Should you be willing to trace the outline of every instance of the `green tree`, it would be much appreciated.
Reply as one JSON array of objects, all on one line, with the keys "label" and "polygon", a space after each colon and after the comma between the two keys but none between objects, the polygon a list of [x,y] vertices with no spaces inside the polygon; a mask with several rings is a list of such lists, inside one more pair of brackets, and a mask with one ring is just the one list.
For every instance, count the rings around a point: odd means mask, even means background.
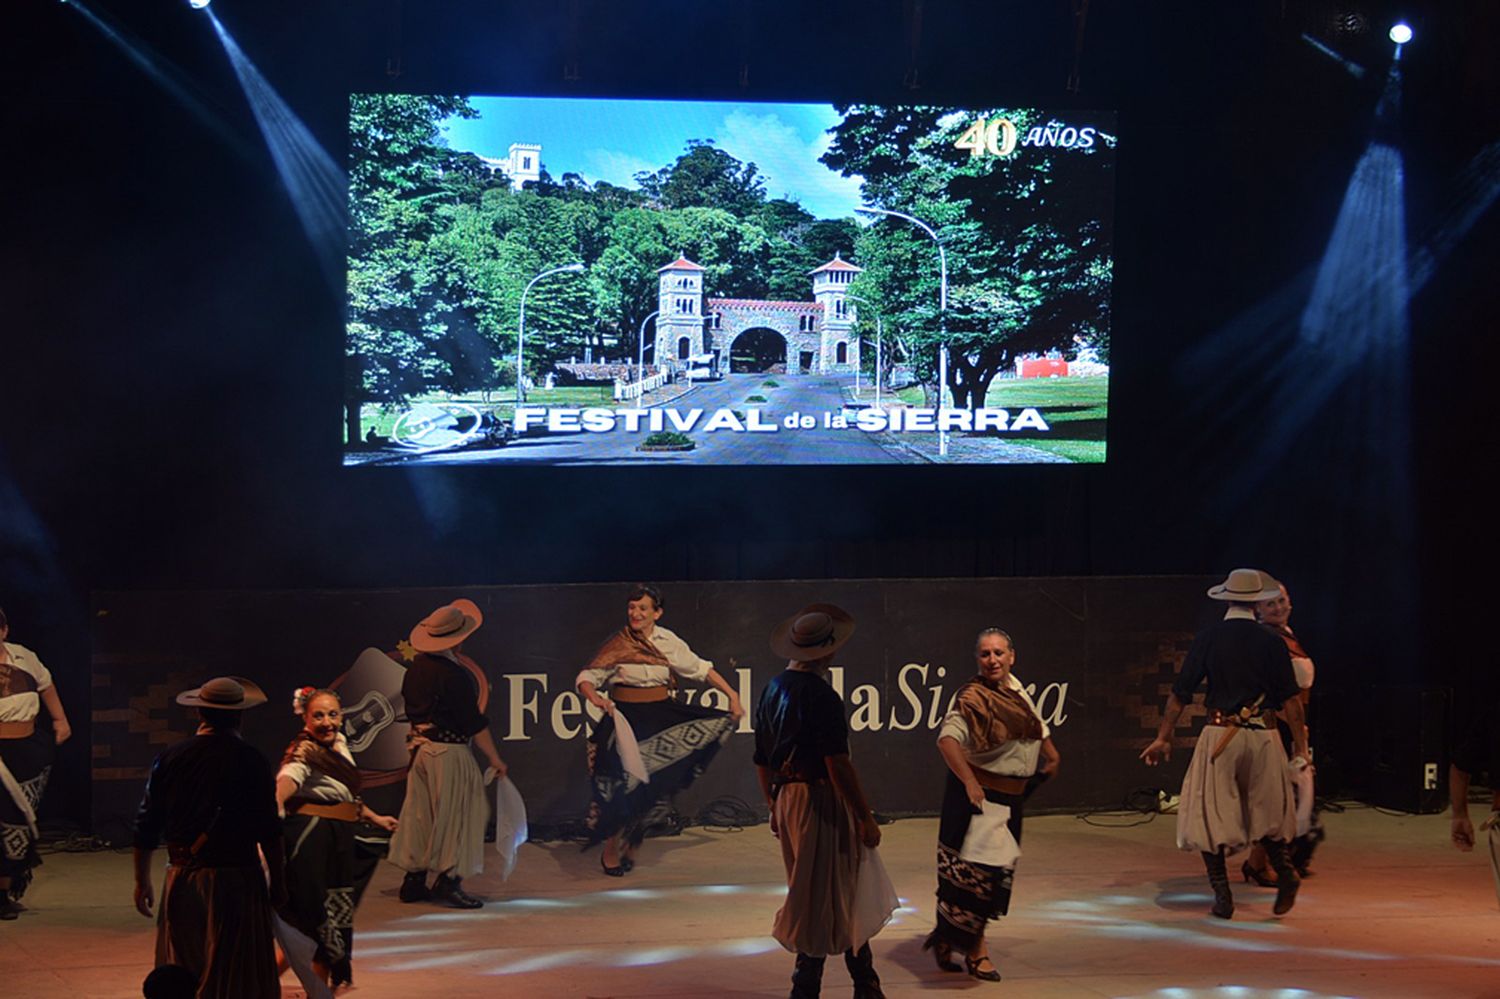
[{"label": "green tree", "polygon": [[[992,379],[1025,352],[1072,348],[1076,341],[1108,345],[1113,142],[1099,132],[1088,149],[1022,145],[1010,156],[974,155],[953,145],[978,117],[1010,119],[1023,137],[1050,122],[1034,111],[998,109],[962,112],[947,108],[847,106],[824,163],[864,179],[866,198],[873,204],[919,217],[936,230],[947,254],[949,308],[945,318],[938,313],[939,268],[931,239],[910,223],[884,217],[859,235],[856,259],[866,270],[855,291],[883,304],[888,325],[895,316],[919,360],[919,373],[933,396],[937,352],[944,341],[950,350],[949,387],[958,405],[974,408],[982,405]],[[1099,126],[1081,113],[1068,114],[1070,126]]]}]

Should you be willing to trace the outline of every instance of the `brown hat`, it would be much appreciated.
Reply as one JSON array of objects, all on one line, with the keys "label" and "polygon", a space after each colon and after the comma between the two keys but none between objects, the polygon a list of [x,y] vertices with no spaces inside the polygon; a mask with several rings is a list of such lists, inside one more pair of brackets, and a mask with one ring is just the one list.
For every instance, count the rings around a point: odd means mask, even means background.
[{"label": "brown hat", "polygon": [[253,682],[245,678],[227,676],[214,678],[197,688],[179,693],[175,699],[177,703],[186,706],[227,710],[242,710],[261,705],[267,701],[265,693]]},{"label": "brown hat", "polygon": [[1208,589],[1206,595],[1215,600],[1238,602],[1257,602],[1274,598],[1280,595],[1281,591],[1279,584],[1267,574],[1258,570],[1241,568],[1231,571],[1224,582]]},{"label": "brown hat", "polygon": [[832,654],[848,641],[855,629],[854,619],[845,611],[833,604],[810,604],[784,621],[773,630],[769,639],[771,650],[778,656],[797,661],[813,661]]},{"label": "brown hat", "polygon": [[412,629],[409,641],[413,647],[422,652],[438,652],[457,646],[482,625],[483,616],[476,604],[466,599],[459,599],[434,611]]}]

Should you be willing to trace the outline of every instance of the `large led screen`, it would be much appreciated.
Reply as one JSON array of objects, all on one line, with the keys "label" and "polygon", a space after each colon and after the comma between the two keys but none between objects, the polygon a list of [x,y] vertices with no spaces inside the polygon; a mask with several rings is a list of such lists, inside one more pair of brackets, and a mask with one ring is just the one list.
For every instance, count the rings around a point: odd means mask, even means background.
[{"label": "large led screen", "polygon": [[1102,462],[1106,454],[1115,131],[1112,113],[1032,109],[356,94],[350,116],[350,206],[344,436],[345,464],[751,465]]}]

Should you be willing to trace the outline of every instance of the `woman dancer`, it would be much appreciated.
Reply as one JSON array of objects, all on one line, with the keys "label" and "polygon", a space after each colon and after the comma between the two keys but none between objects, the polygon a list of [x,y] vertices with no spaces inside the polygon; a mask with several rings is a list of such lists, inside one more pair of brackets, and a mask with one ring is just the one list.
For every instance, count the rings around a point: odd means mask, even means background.
[{"label": "woman dancer", "polygon": [[[1280,596],[1256,604],[1256,617],[1265,626],[1283,639],[1290,654],[1305,718],[1309,717],[1310,693],[1315,674],[1314,663],[1289,625],[1292,605],[1286,585],[1267,577],[1269,584],[1281,587]],[[1294,773],[1293,791],[1297,801],[1297,834],[1288,847],[1288,857],[1301,877],[1310,876],[1310,861],[1316,847],[1326,836],[1315,812],[1313,774],[1309,756],[1309,766]],[[1258,843],[1253,846],[1241,872],[1247,883],[1252,881],[1264,887],[1276,887],[1277,879],[1263,847]],[[1292,733],[1286,720],[1278,717],[1277,726],[1289,758],[1293,753]]]},{"label": "woman dancer", "polygon": [[343,716],[339,696],[332,690],[303,687],[294,693],[293,708],[301,715],[304,727],[287,746],[276,781],[276,799],[285,816],[286,870],[289,902],[282,914],[285,921],[315,944],[313,971],[322,982],[334,986],[352,983],[352,916],[379,858],[360,850],[355,836],[359,821],[366,821],[387,832],[396,831],[397,819],[374,812],[359,800],[361,779],[342,731]]},{"label": "woman dancer", "polygon": [[983,930],[988,921],[1008,913],[1016,859],[1020,857],[1022,811],[1030,780],[1054,775],[1061,761],[1047,726],[1012,671],[1016,655],[1010,635],[998,628],[987,628],[977,635],[975,653],[978,674],[958,689],[940,730],[938,749],[949,769],[939,826],[937,924],[923,945],[932,951],[941,970],[961,971],[952,957],[955,950],[964,954],[967,974],[979,980],[998,981],[1002,978],[989,956]]},{"label": "woman dancer", "polygon": [[[9,621],[0,609],[0,920],[15,920],[22,909],[20,902],[32,878],[32,870],[42,862],[36,848],[38,833],[35,812],[47,784],[55,748],[71,737],[71,729],[48,670],[28,648],[6,641]],[[53,721],[51,737],[36,729],[35,721],[43,705]]]},{"label": "woman dancer", "polygon": [[[589,845],[604,843],[600,864],[605,874],[618,877],[631,870],[653,811],[668,806],[671,796],[685,788],[707,767],[744,713],[738,694],[714,669],[711,662],[698,658],[681,638],[658,624],[665,606],[658,589],[639,583],[628,595],[625,627],[607,640],[575,680],[580,695],[606,714],[590,738],[590,758],[594,792],[588,821],[592,832]],[[671,697],[677,678],[708,683],[726,695],[729,713],[677,702]],[[615,720],[623,716],[629,724],[649,783],[625,772]],[[599,689],[608,689],[609,699],[600,696]]]}]

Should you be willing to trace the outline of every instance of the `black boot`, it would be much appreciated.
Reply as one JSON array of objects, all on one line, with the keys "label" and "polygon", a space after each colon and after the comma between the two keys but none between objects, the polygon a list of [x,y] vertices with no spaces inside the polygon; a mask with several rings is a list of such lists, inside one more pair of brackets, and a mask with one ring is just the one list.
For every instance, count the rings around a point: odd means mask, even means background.
[{"label": "black boot", "polygon": [[1324,829],[1319,825],[1314,825],[1307,834],[1294,839],[1288,851],[1290,860],[1300,877],[1306,878],[1312,873],[1309,868],[1311,859],[1316,848],[1326,835]]},{"label": "black boot", "polygon": [[825,958],[798,953],[792,981],[793,987],[788,999],[819,999]]},{"label": "black boot", "polygon": [[432,899],[454,908],[465,909],[476,909],[483,906],[483,901],[463,891],[460,878],[445,873],[434,880],[431,892]]},{"label": "black boot", "polygon": [[1227,874],[1225,859],[1222,853],[1201,852],[1203,857],[1210,885],[1215,897],[1215,902],[1210,911],[1213,916],[1230,920],[1234,911],[1234,905]]},{"label": "black boot", "polygon": [[885,999],[878,975],[873,967],[873,954],[867,941],[857,952],[852,949],[846,951],[844,956],[846,967],[854,984],[853,999]]},{"label": "black boot", "polygon": [[1273,907],[1273,915],[1284,915],[1293,908],[1300,884],[1300,879],[1286,851],[1286,844],[1279,840],[1267,838],[1260,841],[1271,865],[1277,872],[1277,895]]},{"label": "black boot", "polygon": [[406,874],[399,891],[400,901],[408,903],[428,900],[430,897],[430,891],[426,883],[426,871],[415,871]]}]

